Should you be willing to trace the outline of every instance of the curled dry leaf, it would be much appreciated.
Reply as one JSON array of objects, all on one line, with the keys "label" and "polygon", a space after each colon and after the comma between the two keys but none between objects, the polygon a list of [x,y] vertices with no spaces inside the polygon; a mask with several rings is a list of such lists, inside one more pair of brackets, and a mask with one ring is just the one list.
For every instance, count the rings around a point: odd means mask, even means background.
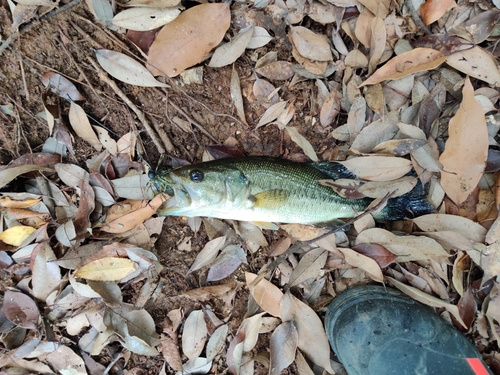
[{"label": "curled dry leaf", "polygon": [[382,283],[384,278],[380,267],[378,263],[373,259],[360,253],[348,248],[337,248],[344,256],[346,261],[350,266],[359,268],[366,272],[367,275],[373,280]]},{"label": "curled dry leaf", "polygon": [[105,71],[115,78],[123,82],[133,85],[147,87],[168,87],[167,84],[157,81],[144,66],[134,59],[122,53],[110,50],[101,49],[96,51],[96,56],[99,63]]},{"label": "curled dry leaf", "polygon": [[262,47],[269,43],[273,38],[270,35],[267,31],[267,30],[262,27],[258,26],[254,26],[254,30],[250,41],[247,46],[247,49],[254,49]]},{"label": "curled dry leaf", "polygon": [[240,33],[234,37],[231,41],[220,46],[216,49],[212,57],[208,66],[216,68],[226,66],[232,63],[238,59],[244,52],[248,45],[252,37],[253,33],[254,26],[252,24],[250,27],[240,31]]},{"label": "curled dry leaf", "polygon": [[428,48],[417,48],[415,49],[401,54],[391,59],[375,72],[365,81],[358,87],[379,83],[385,80],[394,80],[402,78],[414,73],[418,72],[431,70],[436,68],[448,59],[443,52]]},{"label": "curled dry leaf", "polygon": [[295,142],[304,152],[312,161],[317,161],[319,160],[315,152],[313,147],[309,141],[303,136],[301,135],[295,127],[292,127],[286,126],[285,129],[293,142]]},{"label": "curled dry leaf", "polygon": [[441,18],[451,6],[455,3],[454,0],[428,0],[420,7],[420,13],[423,21],[426,26]]},{"label": "curled dry leaf", "polygon": [[180,13],[180,8],[160,8],[148,7],[140,8],[138,7],[125,10],[119,13],[112,19],[112,23],[122,28],[140,31],[147,31],[155,29],[164,25],[174,20]]},{"label": "curled dry leaf", "polygon": [[189,9],[181,14],[173,21],[163,27],[158,34],[155,41],[150,47],[148,58],[149,70],[155,75],[166,75],[170,77],[175,77],[187,68],[192,66],[202,61],[213,47],[220,43],[230,25],[231,18],[229,4],[225,3],[214,4],[206,4],[199,5]]},{"label": "curled dry leaf", "polygon": [[449,137],[445,145],[445,150],[439,158],[444,170],[441,174],[441,184],[447,195],[458,205],[465,201],[469,195],[476,187],[485,169],[488,152],[488,133],[484,113],[481,106],[475,99],[473,89],[469,79],[467,78],[464,85],[462,102],[456,114],[449,122]]},{"label": "curled dry leaf", "polygon": [[237,71],[233,66],[230,85],[231,97],[236,108],[238,116],[243,123],[248,126],[248,124],[246,121],[241,90],[240,79]]},{"label": "curled dry leaf", "polygon": [[432,307],[444,308],[454,316],[461,325],[466,326],[461,317],[457,306],[446,302],[441,300],[422,291],[416,288],[402,283],[391,277],[386,277],[394,286],[407,295],[416,300],[422,303]]},{"label": "curled dry leaf", "polygon": [[266,279],[262,279],[254,286],[251,285],[253,281],[257,278],[257,275],[251,273],[245,272],[246,283],[250,290],[250,292],[257,303],[263,310],[272,315],[276,317],[280,317],[280,302],[283,296],[281,290],[267,280]]},{"label": "curled dry leaf", "polygon": [[77,270],[74,276],[85,279],[96,281],[119,281],[137,270],[137,264],[130,259],[111,257],[105,257],[88,263]]},{"label": "curled dry leaf", "polygon": [[368,156],[364,157],[357,157],[341,162],[339,162],[359,178],[375,181],[387,181],[394,180],[403,176],[412,169],[411,161],[402,158],[396,157],[372,156]]}]

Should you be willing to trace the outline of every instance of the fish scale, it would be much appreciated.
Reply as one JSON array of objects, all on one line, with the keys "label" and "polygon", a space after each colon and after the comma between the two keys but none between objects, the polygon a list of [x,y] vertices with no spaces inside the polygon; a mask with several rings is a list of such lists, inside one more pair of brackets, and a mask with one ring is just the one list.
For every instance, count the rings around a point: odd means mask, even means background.
[{"label": "fish scale", "polygon": [[[247,221],[313,224],[328,223],[341,218],[351,218],[367,208],[373,199],[347,199],[340,196],[331,188],[319,184],[318,180],[356,177],[338,163],[298,163],[282,159],[263,157],[248,157],[246,158],[226,158],[177,168],[159,173],[152,181],[160,192],[168,191],[175,196],[159,209],[158,214],[166,216],[202,216]],[[385,208],[374,216],[376,220],[398,220],[431,212],[435,209],[425,198],[425,191],[418,185],[412,191],[400,197],[389,199]]]}]

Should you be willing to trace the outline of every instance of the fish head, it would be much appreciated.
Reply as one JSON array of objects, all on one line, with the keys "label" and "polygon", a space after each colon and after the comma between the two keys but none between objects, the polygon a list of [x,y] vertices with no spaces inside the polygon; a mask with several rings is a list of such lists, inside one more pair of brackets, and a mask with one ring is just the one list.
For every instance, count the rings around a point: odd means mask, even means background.
[{"label": "fish head", "polygon": [[164,216],[204,216],[213,217],[218,213],[237,208],[244,204],[249,195],[249,182],[243,173],[235,167],[222,165],[208,165],[203,163],[176,168],[164,174],[164,181],[172,191],[173,197],[167,201],[158,209],[157,214]]}]

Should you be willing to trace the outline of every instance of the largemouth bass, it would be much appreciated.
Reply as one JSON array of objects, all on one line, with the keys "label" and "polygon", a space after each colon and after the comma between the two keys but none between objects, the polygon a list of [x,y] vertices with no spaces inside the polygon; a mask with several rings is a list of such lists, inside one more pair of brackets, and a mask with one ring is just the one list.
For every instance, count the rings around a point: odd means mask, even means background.
[{"label": "largemouth bass", "polygon": [[[165,192],[173,196],[163,204],[157,212],[163,216],[185,216],[190,217],[201,216],[244,221],[261,222],[312,224],[326,224],[335,222],[343,218],[353,218],[368,207],[373,200],[369,198],[355,199],[347,199],[340,196],[331,188],[319,184],[318,181],[326,179],[355,178],[356,176],[339,163],[331,162],[309,163],[298,163],[282,159],[263,157],[248,157],[244,158],[227,158],[161,171],[152,180],[157,192]],[[389,199],[386,206],[375,216],[375,220],[390,221],[411,218],[432,212],[435,208],[426,200],[424,189],[418,184],[412,191],[396,198]]]}]

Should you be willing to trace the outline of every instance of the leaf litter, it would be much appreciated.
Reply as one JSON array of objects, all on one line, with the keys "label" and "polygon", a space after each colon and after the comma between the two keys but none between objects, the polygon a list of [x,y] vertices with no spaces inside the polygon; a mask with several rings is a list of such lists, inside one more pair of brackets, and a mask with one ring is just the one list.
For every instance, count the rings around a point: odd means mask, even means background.
[{"label": "leaf litter", "polygon": [[[348,287],[387,281],[415,299],[452,315],[454,324],[482,342],[480,350],[490,364],[498,364],[498,277],[500,273],[498,168],[495,159],[499,141],[497,52],[493,46],[498,37],[498,10],[491,4],[472,7],[467,1],[449,2],[427,1],[417,12],[389,1],[333,1],[334,5],[302,2],[243,4],[203,4],[181,11],[176,1],[131,1],[131,8],[115,12],[108,1],[89,1],[91,10],[105,27],[150,30],[170,22],[140,46],[147,55],[147,65],[136,51],[114,42],[98,47],[97,59],[102,68],[125,88],[140,97],[156,86],[166,91],[193,86],[175,77],[193,65],[221,74],[216,100],[227,101],[225,111],[236,111],[227,132],[216,131],[219,142],[251,154],[270,154],[299,161],[338,160],[359,179],[323,182],[342,194],[382,199],[388,194],[400,195],[424,183],[437,213],[377,227],[369,214],[355,221],[349,230],[325,237],[327,229],[290,225],[278,227],[261,223],[227,223],[214,219],[188,225],[162,228],[175,243],[167,251],[183,253],[173,264],[160,263],[155,244],[166,218],[155,218],[155,210],[171,197],[156,194],[142,162],[143,135],[127,129],[117,136],[93,119],[95,90],[83,84],[89,71],[77,78],[42,70],[42,84],[48,88],[43,97],[44,116],[51,134],[42,141],[43,152],[39,159],[18,157],[0,170],[2,223],[0,264],[18,282],[5,292],[2,312],[9,330],[29,332],[22,342],[13,344],[8,334],[1,339],[11,352],[0,359],[3,366],[41,372],[89,372],[106,347],[121,350],[120,356],[163,356],[167,361],[166,371],[258,373],[255,361],[272,373],[279,373],[294,361],[299,373],[312,373],[311,362],[331,373],[330,351],[321,321],[327,303]],[[165,117],[184,129],[178,156],[191,161],[200,160],[207,141],[193,136],[195,122],[211,121],[186,104],[171,118],[170,96],[164,97],[161,115],[145,112],[152,123]],[[31,335],[41,327],[42,310],[54,328],[54,339],[44,348]],[[29,20],[38,6],[57,6],[39,2],[16,6],[14,28]],[[14,120],[22,114],[2,95],[2,116]],[[82,140],[93,148],[86,163],[73,149]],[[176,292],[162,290],[166,272],[176,273]],[[162,315],[150,307],[160,299],[168,306]],[[84,352],[65,345],[68,335]],[[432,34],[425,36],[420,24],[428,25]],[[163,320],[163,332],[160,337],[156,329]],[[62,45],[70,46],[63,31]],[[41,311],[35,301],[47,304]]]}]

